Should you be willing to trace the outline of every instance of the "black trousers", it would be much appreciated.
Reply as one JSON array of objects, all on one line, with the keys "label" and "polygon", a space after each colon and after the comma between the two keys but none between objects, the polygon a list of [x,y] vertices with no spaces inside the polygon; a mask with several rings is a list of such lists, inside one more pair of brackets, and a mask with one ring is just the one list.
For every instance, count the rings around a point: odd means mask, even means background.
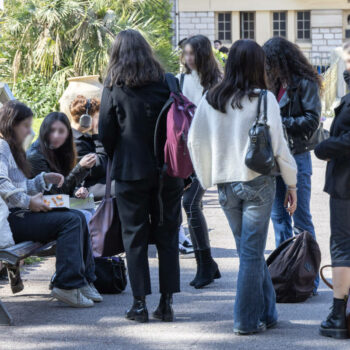
[{"label": "black trousers", "polygon": [[158,251],[159,267],[159,279],[160,293],[175,293],[180,291],[180,276],[178,246],[178,230],[181,220],[181,198],[183,191],[183,180],[166,176],[164,180],[164,186],[162,192],[163,207],[164,211],[163,220],[163,225],[159,226],[159,207],[157,198],[158,184],[158,178],[146,179],[135,181],[116,181],[116,193],[118,209],[122,226],[122,236],[126,254],[130,283],[134,296],[143,296],[151,294],[151,288],[148,258],[148,245],[151,240],[155,243]]},{"label": "black trousers", "polygon": [[330,249],[332,265],[334,267],[350,267],[350,199],[338,199],[330,196],[330,210],[331,226]]},{"label": "black trousers", "polygon": [[10,212],[8,220],[16,243],[27,241],[33,241],[47,243],[56,240],[56,275],[53,283],[55,287],[66,289],[76,289],[94,281],[96,277],[94,272],[95,268],[88,228],[84,214],[76,210],[55,210],[45,213],[35,213],[28,210],[15,209]]},{"label": "black trousers", "polygon": [[199,180],[195,177],[190,187],[184,192],[183,197],[183,206],[187,216],[189,230],[194,250],[203,250],[210,249],[209,233],[206,220],[204,216],[203,211],[201,206],[202,200],[206,191],[201,187]]}]

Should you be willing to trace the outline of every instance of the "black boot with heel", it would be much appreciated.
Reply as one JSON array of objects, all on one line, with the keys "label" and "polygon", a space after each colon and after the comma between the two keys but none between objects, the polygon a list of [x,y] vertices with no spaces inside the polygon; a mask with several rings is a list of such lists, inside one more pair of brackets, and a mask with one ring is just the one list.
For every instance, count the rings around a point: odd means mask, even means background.
[{"label": "black boot with heel", "polygon": [[174,314],[172,306],[173,301],[172,294],[162,294],[160,300],[159,304],[157,308],[153,313],[153,317],[157,319],[161,320],[165,322],[172,322],[174,319]]},{"label": "black boot with heel", "polygon": [[148,315],[148,311],[146,305],[146,301],[144,296],[136,296],[135,298],[134,296],[134,301],[132,306],[126,313],[126,318],[130,320],[133,320],[137,322],[142,323],[148,322],[149,318]]},{"label": "black boot with heel", "polygon": [[339,339],[347,339],[349,336],[347,328],[346,314],[347,298],[346,296],[344,299],[340,299],[334,298],[332,308],[330,313],[325,321],[323,321],[319,329],[320,335],[334,338]]},{"label": "black boot with heel", "polygon": [[211,255],[211,249],[206,249],[198,251],[199,255],[199,267],[198,276],[194,285],[195,288],[198,289],[203,287],[211,283],[216,279],[220,279],[221,275],[217,264],[214,260]]},{"label": "black boot with heel", "polygon": [[197,267],[197,271],[195,277],[189,284],[191,286],[195,286],[195,285],[197,282],[199,274],[199,266],[200,262],[199,259],[199,251],[197,250],[194,251]]}]

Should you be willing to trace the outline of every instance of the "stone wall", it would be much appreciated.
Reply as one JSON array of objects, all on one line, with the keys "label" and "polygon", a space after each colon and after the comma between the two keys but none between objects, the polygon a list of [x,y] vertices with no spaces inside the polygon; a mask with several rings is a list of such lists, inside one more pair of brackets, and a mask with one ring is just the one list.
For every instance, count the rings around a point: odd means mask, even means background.
[{"label": "stone wall", "polygon": [[342,10],[314,10],[311,12],[312,40],[312,55],[313,57],[329,55],[336,48],[342,45],[343,41],[343,15]]},{"label": "stone wall", "polygon": [[187,37],[195,35],[200,34],[207,36],[211,41],[215,40],[215,19],[214,12],[180,12],[179,17],[179,34],[180,40]]},{"label": "stone wall", "polygon": [[343,31],[342,27],[333,27],[323,28],[325,27],[317,28],[313,27],[312,30],[312,48],[313,52],[328,52],[333,49],[342,45]]}]

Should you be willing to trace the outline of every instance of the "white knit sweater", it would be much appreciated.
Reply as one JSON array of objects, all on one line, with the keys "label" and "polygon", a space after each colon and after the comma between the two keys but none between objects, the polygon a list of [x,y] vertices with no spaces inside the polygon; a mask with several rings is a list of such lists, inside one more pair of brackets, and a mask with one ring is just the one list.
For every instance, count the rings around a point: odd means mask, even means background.
[{"label": "white knit sweater", "polygon": [[[258,97],[250,101],[246,96],[242,101],[242,109],[233,109],[230,101],[227,106],[225,114],[215,110],[204,97],[199,104],[188,135],[188,146],[196,173],[203,187],[207,188],[219,183],[244,182],[252,180],[261,175],[248,168],[245,164],[245,158],[249,144],[248,134],[256,118]],[[286,141],[284,137],[283,132],[279,106],[274,95],[268,91],[267,102],[267,117],[271,135],[272,147],[284,181],[288,186],[297,185],[297,167],[294,159],[290,152]]]},{"label": "white knit sweater", "polygon": [[[184,82],[182,92],[184,96],[188,98],[191,102],[197,106],[198,106],[203,96],[204,89],[203,88],[200,82],[200,79],[198,74],[197,71],[193,70],[190,74],[185,74],[184,78]],[[180,81],[181,77],[180,73],[177,77]]]},{"label": "white knit sweater", "polygon": [[17,208],[28,209],[30,202],[30,196],[34,195],[38,193],[50,190],[52,185],[46,185],[44,178],[45,173],[44,172],[31,179],[27,179],[23,173],[18,167],[10,149],[9,145],[5,140],[0,138],[0,195],[6,202],[9,208]]}]

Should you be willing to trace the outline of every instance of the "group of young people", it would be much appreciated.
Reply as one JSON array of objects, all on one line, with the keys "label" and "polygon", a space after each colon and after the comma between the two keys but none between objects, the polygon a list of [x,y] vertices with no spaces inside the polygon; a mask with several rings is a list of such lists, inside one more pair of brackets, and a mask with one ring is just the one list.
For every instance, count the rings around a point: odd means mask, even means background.
[{"label": "group of young people", "polygon": [[[239,334],[257,333],[276,325],[278,319],[275,293],[264,256],[269,220],[273,221],[277,246],[293,235],[293,227],[308,231],[316,238],[310,210],[312,165],[310,151],[310,139],[319,126],[321,110],[321,79],[296,45],[282,38],[272,38],[261,47],[252,40],[239,40],[231,46],[223,73],[214,55],[209,39],[199,34],[184,41],[182,56],[185,71],[177,76],[183,93],[197,108],[188,137],[188,145],[195,172],[187,181],[163,174],[160,190],[159,165],[155,156],[154,135],[159,114],[170,95],[164,69],[155,57],[149,44],[138,31],[126,30],[118,34],[113,45],[101,102],[78,96],[71,106],[72,121],[64,113],[55,112],[48,115],[41,126],[39,137],[26,154],[21,144],[30,133],[33,114],[28,107],[17,101],[8,102],[0,110],[0,193],[10,208],[9,222],[16,242],[29,240],[44,241],[57,240],[56,273],[53,282],[53,297],[76,307],[89,307],[103,299],[94,287],[94,263],[88,229],[89,213],[74,210],[50,211],[43,201],[41,193],[65,193],[84,199],[91,191],[96,197],[103,196],[106,161],[112,159],[112,170],[131,287],[134,299],[125,317],[138,322],[148,322],[146,296],[151,293],[148,246],[151,241],[158,249],[160,302],[152,317],[165,321],[174,321],[173,294],[180,291],[179,242],[179,228],[182,222],[181,202],[186,213],[197,264],[197,272],[190,284],[196,288],[202,288],[221,276],[218,265],[212,257],[208,229],[203,212],[203,197],[207,188],[217,185],[220,204],[226,216],[235,240],[240,261],[234,312],[234,333]],[[332,240],[331,248],[335,288],[333,310],[321,327],[321,334],[338,337],[344,330],[346,298],[350,285],[348,268],[350,264],[349,234],[350,227],[345,210],[350,202],[349,165],[344,165],[350,153],[348,117],[343,109],[331,132],[331,138],[317,147],[316,155],[328,161],[327,191],[331,194]],[[260,90],[268,90],[266,113],[274,156],[279,167],[279,175],[262,175],[251,170],[244,164],[249,142],[248,134],[255,121]],[[91,127],[88,131],[80,126],[79,120],[88,107],[93,118]],[[161,143],[166,138],[166,123],[158,125]],[[317,296],[318,278],[313,293]],[[345,99],[341,106],[348,106]]]}]

